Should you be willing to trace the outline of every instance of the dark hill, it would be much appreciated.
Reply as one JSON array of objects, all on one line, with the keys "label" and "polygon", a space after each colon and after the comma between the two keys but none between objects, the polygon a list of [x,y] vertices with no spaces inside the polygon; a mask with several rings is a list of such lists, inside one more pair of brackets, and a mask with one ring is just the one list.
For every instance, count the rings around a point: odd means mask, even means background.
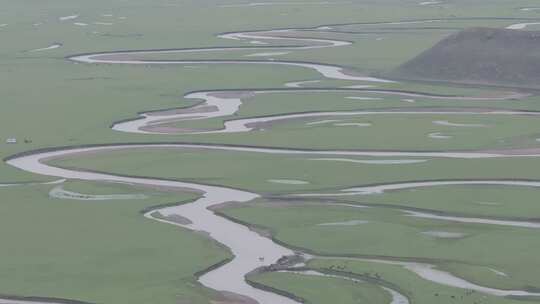
[{"label": "dark hill", "polygon": [[540,89],[540,31],[528,31],[486,28],[471,28],[452,35],[444,39],[431,48],[391,72],[391,76],[404,79],[409,79],[433,81],[443,81],[460,83],[496,85],[533,88]]}]

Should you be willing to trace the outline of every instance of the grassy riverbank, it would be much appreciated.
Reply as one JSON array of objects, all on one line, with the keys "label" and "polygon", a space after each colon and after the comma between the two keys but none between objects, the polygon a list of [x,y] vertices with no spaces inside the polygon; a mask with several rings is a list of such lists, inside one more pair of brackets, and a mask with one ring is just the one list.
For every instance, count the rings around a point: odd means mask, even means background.
[{"label": "grassy riverbank", "polygon": [[[453,303],[488,303],[503,304],[538,303],[534,300],[503,298],[446,286],[427,281],[400,266],[368,262],[345,260],[337,259],[317,259],[308,264],[309,268],[324,272],[361,279],[368,280],[375,286],[381,284],[395,287],[413,303],[425,304],[436,303],[448,304]],[[317,297],[310,298],[309,303],[325,303],[319,299],[327,298],[336,299],[344,296],[343,291],[333,287],[337,279],[327,279],[323,289],[318,285],[315,278],[309,280],[301,276],[293,276],[289,274],[272,273],[258,276],[255,280],[277,289],[296,292],[296,296],[309,296],[314,293],[321,292]]]},{"label": "grassy riverbank", "polygon": [[[381,208],[358,208],[342,206],[279,204],[266,203],[258,205],[230,208],[221,211],[226,215],[235,219],[270,231],[275,239],[294,247],[303,249],[313,253],[330,256],[367,257],[407,261],[424,261],[449,270],[454,274],[483,286],[494,288],[521,290],[540,286],[536,271],[529,267],[537,262],[531,252],[540,247],[536,237],[537,229],[466,223],[414,218],[396,210]],[[505,274],[499,276],[495,271]],[[503,241],[506,246],[499,246]]]},{"label": "grassy riverbank", "polygon": [[[308,125],[319,119],[287,121],[253,133],[201,135],[145,135],[111,131],[112,123],[137,116],[138,112],[191,106],[198,101],[183,99],[185,93],[201,90],[256,88],[284,88],[285,83],[307,80],[323,80],[313,86],[339,88],[354,85],[373,85],[377,88],[480,97],[504,95],[509,89],[402,82],[386,84],[323,79],[316,71],[288,66],[193,64],[164,66],[95,64],[77,64],[65,58],[75,54],[126,50],[265,45],[216,37],[225,32],[332,25],[325,32],[301,31],[300,36],[353,41],[352,46],[291,51],[274,59],[310,61],[345,66],[361,74],[382,75],[455,31],[472,26],[501,27],[540,19],[538,11],[521,9],[538,6],[537,0],[449,1],[422,6],[418,1],[387,0],[375,1],[275,1],[256,6],[245,1],[97,0],[3,1],[0,16],[0,80],[2,91],[0,115],[0,158],[25,151],[56,146],[137,142],[196,142],[310,149],[360,149],[439,150],[532,147],[540,146],[535,116],[503,116],[446,115],[349,117],[337,123],[371,123],[371,127]],[[35,184],[0,188],[0,294],[65,298],[105,304],[207,304],[220,297],[197,283],[194,275],[231,256],[224,247],[199,234],[144,218],[140,211],[156,205],[194,200],[195,195],[113,184],[67,181],[61,187],[80,196],[134,194],[129,200],[90,201],[51,198],[49,192],[58,185]],[[539,288],[537,252],[540,247],[537,230],[410,218],[389,205],[463,215],[521,219],[539,218],[538,189],[522,187],[455,187],[389,192],[374,196],[351,196],[346,199],[353,204],[367,203],[379,208],[368,209],[288,204],[277,206],[263,199],[253,205],[222,210],[226,216],[267,229],[277,240],[312,251],[334,255],[373,255],[434,262],[437,266],[479,284],[496,288]],[[346,157],[359,163],[316,159],[328,156],[284,155],[192,149],[128,149],[53,160],[53,164],[115,173],[175,179],[233,187],[270,195],[310,192],[333,193],[358,185],[429,179],[540,179],[536,158],[459,159],[407,158],[422,161],[414,164],[382,165],[364,163],[380,157]],[[220,128],[227,119],[311,111],[342,111],[397,108],[462,107],[540,110],[538,96],[506,101],[443,100],[359,92],[289,93],[256,94],[233,116],[173,125],[184,128]],[[377,273],[409,297],[412,303],[479,303],[502,304],[530,303],[450,288],[427,282],[401,267],[335,259],[311,261],[307,266],[324,272],[336,265],[353,274]],[[376,284],[354,284],[346,280],[270,272],[253,277],[254,281],[296,294],[311,303],[389,303],[389,294]],[[267,59],[273,56],[246,57],[262,50],[181,55],[177,54],[144,55],[154,59]],[[0,167],[0,183],[50,181],[56,179],[22,172],[2,163]],[[486,128],[461,128],[436,124],[432,121],[486,125]],[[463,237],[442,239],[425,232],[442,232]],[[447,140],[429,138],[434,131],[454,137]],[[428,23],[399,23],[403,21],[442,20]],[[297,42],[276,40],[268,46]],[[6,144],[7,138],[17,138],[18,144]],[[383,98],[369,101],[346,97]]]},{"label": "grassy riverbank", "polygon": [[47,196],[48,191],[55,186],[50,185],[23,186],[8,188],[0,188],[2,199],[0,206],[0,235],[3,249],[0,254],[1,290],[2,294],[64,298],[73,299],[96,303],[174,303],[178,302],[207,303],[212,294],[197,283],[194,274],[229,257],[227,250],[207,238],[177,227],[159,223],[143,217],[140,210],[154,205],[192,200],[196,196],[189,194],[157,191],[148,189],[88,183],[70,183],[65,184],[64,189],[92,194],[114,194],[123,193],[146,194],[150,198],[142,200],[88,201],[54,199]]},{"label": "grassy riverbank", "polygon": [[[362,185],[422,180],[481,179],[540,179],[540,174],[533,165],[536,161],[535,157],[513,158],[455,159],[434,158],[420,156],[411,158],[398,156],[381,158],[356,156],[330,155],[275,154],[186,148],[187,149],[171,149],[147,148],[134,150],[127,149],[76,156],[72,156],[52,161],[51,164],[62,166],[97,170],[120,174],[159,177],[222,185],[275,194],[283,193],[310,192],[335,193],[346,188]],[[356,161],[407,160],[423,160],[424,162],[408,164],[394,164],[390,165],[336,161],[336,158]],[[303,184],[277,184],[270,181],[277,179],[298,180],[308,182]]]}]

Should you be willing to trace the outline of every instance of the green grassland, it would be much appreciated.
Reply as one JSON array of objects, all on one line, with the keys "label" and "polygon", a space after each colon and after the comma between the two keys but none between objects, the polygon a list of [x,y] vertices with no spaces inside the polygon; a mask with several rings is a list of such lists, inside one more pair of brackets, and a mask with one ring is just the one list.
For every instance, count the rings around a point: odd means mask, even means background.
[{"label": "green grassland", "polygon": [[[329,149],[336,147],[343,148],[383,150],[472,150],[505,147],[525,147],[536,146],[540,144],[536,139],[539,134],[535,129],[529,127],[537,123],[537,118],[504,117],[493,115],[407,115],[390,115],[360,115],[354,118],[348,118],[341,116],[328,116],[321,119],[311,119],[307,122],[299,120],[277,125],[264,132],[260,132],[256,142],[260,143],[271,140],[277,146],[284,146],[287,141],[295,142],[292,147],[304,147],[309,146],[314,148]],[[432,121],[447,121],[451,123],[484,125],[482,127],[458,127],[437,125]],[[429,134],[439,132],[452,138],[446,139],[430,139]],[[308,125],[307,123],[320,121],[323,119],[338,120],[338,122],[315,125]],[[315,143],[320,136],[330,139],[322,143]],[[354,125],[358,124],[372,124],[366,127]]]},{"label": "green grassland", "polygon": [[[71,181],[62,184],[62,188],[69,191],[81,193],[96,194],[100,195],[131,194],[143,194],[145,195],[159,198],[161,200],[163,196],[167,197],[171,196],[178,195],[178,193],[171,193],[155,191],[149,188],[140,188],[136,186],[132,185],[116,183],[112,184],[108,183],[103,183],[83,181]],[[190,196],[186,193],[181,193],[180,196],[184,195]]]},{"label": "green grassland", "polygon": [[257,283],[276,288],[302,297],[307,303],[320,304],[335,302],[347,304],[360,303],[390,303],[391,299],[389,294],[377,286],[367,283],[359,283],[337,278],[333,278],[315,277],[301,274],[285,273],[265,273],[256,276],[252,279]]},{"label": "green grassland", "polygon": [[0,270],[2,274],[0,281],[3,294],[65,298],[75,299],[98,303],[172,303],[185,301],[191,303],[206,303],[212,292],[197,284],[193,274],[230,257],[227,250],[212,241],[186,230],[152,221],[141,216],[140,210],[155,205],[191,201],[196,197],[190,194],[158,191],[121,185],[74,182],[69,182],[63,186],[68,190],[94,194],[145,193],[150,197],[144,200],[92,201],[62,200],[48,197],[48,191],[55,186],[49,185],[21,186],[9,188],[0,188],[2,199],[0,205],[0,232],[2,243]]},{"label": "green grassland", "polygon": [[[245,135],[241,134],[221,135],[221,138],[230,137],[230,142],[261,146],[271,142],[273,146],[297,148],[329,149],[340,148],[384,150],[470,150],[496,148],[504,148],[537,147],[540,143],[536,140],[540,135],[537,130],[529,127],[539,122],[537,117],[497,115],[437,114],[378,114],[374,115],[324,116],[306,119],[298,119],[286,121],[277,121],[275,125],[268,127],[260,127],[258,131]],[[437,121],[461,124],[482,125],[478,127],[466,127],[437,125]],[[441,133],[452,138],[443,139],[430,138],[431,133]],[[191,126],[197,130],[197,124],[187,123],[180,123],[180,127]],[[318,141],[321,136],[328,139],[323,142]],[[332,120],[334,122],[317,124],[326,120]],[[243,140],[237,139],[242,136]]]},{"label": "green grassland", "polygon": [[[359,128],[304,125],[314,120],[284,122],[254,133],[207,135],[144,135],[115,132],[109,128],[116,121],[136,117],[137,112],[189,106],[197,102],[181,98],[194,90],[283,87],[285,82],[321,79],[315,86],[339,87],[369,83],[323,79],[317,72],[295,67],[217,64],[152,66],[77,64],[64,59],[72,54],[125,50],[251,45],[215,37],[220,32],[311,27],[327,24],[368,23],[406,20],[475,17],[511,17],[519,20],[456,20],[424,24],[390,25],[355,25],[333,26],[338,32],[320,33],[301,31],[304,36],[348,40],[355,44],[342,48],[295,51],[276,58],[344,65],[364,74],[379,74],[406,61],[454,31],[471,26],[505,27],[524,18],[540,18],[539,12],[519,10],[538,5],[536,0],[448,1],[441,4],[420,6],[417,0],[333,1],[329,4],[297,5],[284,0],[282,5],[223,7],[224,1],[170,0],[103,1],[63,0],[0,0],[0,39],[0,82],[2,86],[0,117],[0,157],[38,148],[86,144],[177,141],[309,148],[446,150],[503,147],[538,147],[535,117],[447,115],[348,117],[345,122],[373,122],[373,128]],[[147,200],[82,201],[54,199],[47,193],[57,185],[31,185],[0,188],[0,294],[69,298],[97,303],[207,303],[216,295],[196,282],[195,274],[231,256],[226,249],[200,234],[145,219],[139,211],[152,206],[193,200],[195,195],[113,184],[67,181],[63,189],[86,194],[146,194]],[[522,187],[461,187],[453,186],[347,197],[345,201],[385,207],[368,209],[305,205],[276,207],[267,202],[222,211],[228,216],[269,229],[278,240],[316,252],[334,255],[376,255],[433,261],[438,267],[482,285],[503,289],[540,287],[536,270],[539,243],[536,230],[408,218],[390,205],[459,214],[513,218],[538,218],[537,189]],[[333,192],[356,185],[427,179],[490,178],[540,179],[535,158],[479,159],[475,160],[429,159],[426,163],[384,166],[320,161],[305,155],[278,155],[187,149],[128,149],[55,160],[52,164],[118,173],[176,179],[235,187],[264,194],[285,194],[301,192]],[[403,102],[403,97],[353,92],[263,94],[247,100],[235,118],[309,111],[340,111],[424,107],[486,107],[504,109],[540,110],[537,96],[505,102],[414,98],[416,103]],[[525,303],[534,302],[475,294],[459,298],[465,291],[430,283],[397,266],[335,259],[311,261],[307,267],[323,270],[337,264],[356,274],[377,273],[404,292],[415,303]],[[389,295],[376,284],[357,284],[344,280],[280,273],[264,273],[251,278],[257,282],[296,294],[311,303],[389,303]],[[395,89],[468,96],[498,95],[507,89],[462,87],[402,82],[376,85],[380,89]],[[262,51],[251,50],[226,53],[147,55],[147,59],[254,59],[244,56]],[[1,163],[0,183],[55,180],[17,170]],[[432,120],[489,124],[490,128],[461,129],[432,125]],[[442,240],[421,233],[433,229],[467,234],[463,238]],[[194,128],[220,127],[229,117],[175,125]],[[321,226],[317,224],[363,219],[370,222],[360,226]],[[271,179],[306,180],[310,184],[294,185],[272,183]],[[427,137],[433,131],[456,136],[442,142]],[[371,102],[349,100],[349,96],[383,97],[383,101]],[[62,43],[60,48],[37,52],[30,51],[55,44]],[[9,146],[3,142],[9,137],[19,138],[19,144]],[[76,14],[79,19],[59,21],[60,17]],[[489,268],[506,272],[508,277],[497,276]],[[476,202],[502,202],[498,205],[481,205]],[[368,157],[346,157],[352,159],[376,159]]]},{"label": "green grassland", "polygon": [[[393,265],[388,265],[363,261],[343,260],[337,259],[317,259],[308,263],[308,267],[314,269],[325,272],[331,272],[337,269],[344,275],[365,277],[375,279],[375,278],[392,286],[400,286],[399,291],[406,295],[412,303],[428,304],[429,303],[480,303],[484,304],[489,303],[536,303],[534,300],[528,301],[521,299],[513,299],[496,297],[475,292],[471,293],[465,290],[449,287],[426,281],[415,274],[399,266]],[[270,283],[272,287],[285,289],[290,288],[291,284],[287,285],[281,284],[278,280]],[[297,280],[295,284],[303,284],[304,280]],[[279,277],[282,274],[272,274]],[[306,289],[311,288],[308,285]]]},{"label": "green grassland", "polygon": [[[356,208],[344,206],[282,205],[264,204],[224,209],[223,213],[238,220],[269,229],[275,239],[294,247],[301,248],[310,252],[328,256],[387,257],[413,261],[422,260],[437,264],[451,262],[447,267],[459,276],[485,286],[506,289],[514,288],[521,289],[540,286],[540,282],[535,269],[530,266],[537,264],[537,258],[531,254],[539,248],[536,229],[505,227],[492,225],[470,224],[415,218],[406,216],[400,211],[383,208]],[[447,239],[434,237],[424,233],[432,231],[462,233],[463,237]],[[468,269],[469,265],[488,267],[506,272],[508,277],[497,276],[493,273],[473,271],[479,268]],[[350,221],[368,221],[357,225],[328,225]]]},{"label": "green grassland", "polygon": [[[525,158],[449,159],[430,159],[423,163],[387,165],[364,164],[316,160],[322,158],[343,158],[357,160],[379,160],[384,158],[328,156],[314,155],[276,155],[261,153],[192,149],[123,149],[121,150],[66,157],[61,159],[53,160],[50,164],[73,168],[93,169],[119,174],[158,177],[228,186],[266,193],[280,194],[306,191],[334,193],[342,189],[362,185],[422,180],[467,179],[540,179],[540,174],[534,165],[537,157]],[[310,183],[303,185],[279,185],[267,182],[271,179],[282,179],[303,180]],[[400,156],[388,159],[402,159]]]},{"label": "green grassland", "polygon": [[[451,32],[431,32],[415,35],[388,34],[382,35],[358,35],[334,33],[319,35],[306,31],[300,31],[301,36],[350,41],[355,43],[350,46],[344,46],[327,53],[324,48],[299,51],[293,51],[289,54],[278,56],[268,56],[275,59],[294,61],[312,61],[337,65],[344,65],[351,66],[361,72],[368,73],[379,71],[383,69],[394,67],[413,57],[424,49],[430,47]],[[277,51],[274,49],[255,50],[225,53],[225,52],[204,52],[199,54],[192,53],[172,54],[159,54],[147,55],[140,57],[147,59],[170,59],[195,60],[219,58],[224,59],[255,60],[261,60],[261,57],[244,57],[252,54]],[[392,49],[399,45],[402,51],[397,53]],[[288,40],[283,40],[280,45],[289,45]],[[373,57],[374,51],[378,52],[377,57]],[[385,38],[382,40],[376,40],[381,37]],[[219,56],[220,53],[225,56]]]},{"label": "green grassland", "polygon": [[[1,144],[3,156],[19,151],[53,145],[142,140],[158,140],[163,137],[150,138],[112,132],[108,127],[113,121],[132,117],[139,111],[184,106],[191,103],[182,101],[181,96],[188,91],[213,88],[264,87],[282,86],[285,74],[291,81],[312,78],[319,74],[301,69],[283,67],[231,66],[202,66],[199,70],[179,67],[135,67],[112,65],[86,65],[69,63],[62,58],[70,54],[107,50],[232,45],[236,42],[213,37],[217,32],[249,29],[278,27],[285,21],[292,26],[312,26],[322,22],[319,14],[324,13],[326,23],[371,22],[409,18],[427,18],[440,8],[419,7],[412,0],[401,17],[387,8],[393,1],[385,1],[378,4],[349,4],[296,7],[292,10],[282,6],[259,8],[242,7],[235,9],[219,7],[216,2],[185,2],[179,5],[179,13],[156,1],[140,1],[132,7],[108,2],[105,9],[99,0],[91,3],[59,1],[51,2],[45,7],[34,1],[25,4],[10,2],[6,3],[6,8],[26,12],[15,16],[3,15],[2,20],[8,25],[0,30],[6,46],[2,51],[2,64],[5,68],[0,78],[6,86],[6,101],[0,117],[5,127],[0,129],[1,138],[14,137],[31,139],[33,143],[14,147]],[[317,54],[302,54],[304,59],[323,62],[326,55],[332,64],[336,59],[344,58],[344,64],[355,65],[355,60],[349,59],[366,46],[356,44],[347,48],[348,56],[333,53],[340,50],[316,50]],[[506,15],[530,17],[528,13],[513,9],[533,4],[526,1],[510,4],[503,2],[493,5]],[[494,14],[484,9],[464,9],[453,3],[444,9],[444,13],[481,16]],[[219,17],[195,28],[183,26],[199,18],[199,14],[217,12]],[[79,27],[68,21],[60,22],[57,18],[79,12],[81,16],[77,21],[90,23],[89,27]],[[64,47],[46,52],[29,53],[25,51],[49,45],[55,41],[64,43]],[[28,178],[14,171],[3,170],[3,180]],[[90,24],[97,21],[106,22],[108,17],[102,17],[107,13],[114,14],[113,26]],[[381,50],[391,51],[394,47],[384,46],[375,48],[379,55]],[[257,20],[250,27],[246,28],[250,20]],[[225,24],[219,22],[220,18],[228,18]],[[374,51],[364,52],[368,57]],[[24,116],[26,123],[18,122]],[[361,62],[374,62],[374,58]],[[399,61],[409,59],[404,55]],[[32,23],[44,23],[36,27]],[[33,89],[27,89],[30,82]],[[378,14],[371,14],[374,9]]]},{"label": "green grassland", "polygon": [[520,218],[540,218],[540,207],[537,201],[538,189],[530,187],[490,185],[467,185],[465,186],[441,186],[391,191],[375,195],[359,195],[342,198],[342,200],[351,203],[359,203],[377,206],[390,206],[408,208],[415,208],[485,217]]},{"label": "green grassland", "polygon": [[[266,60],[270,58],[288,61],[313,61],[351,67],[363,73],[375,73],[394,68],[417,55],[424,50],[429,48],[442,39],[458,30],[480,26],[487,27],[504,28],[513,24],[525,22],[535,22],[535,20],[522,19],[517,18],[510,20],[475,19],[442,21],[425,23],[399,24],[377,24],[371,25],[361,24],[333,27],[327,32],[314,30],[300,30],[293,32],[299,36],[327,39],[349,41],[354,44],[338,48],[329,52],[323,48],[298,51],[283,49],[267,48],[263,45],[253,49],[245,50],[219,51],[214,50],[199,52],[171,54],[150,54],[136,55],[136,58],[158,60],[203,60],[207,59]],[[275,45],[295,46],[300,43],[286,40],[274,40]],[[252,56],[258,53],[284,51],[289,53],[273,56]],[[255,46],[247,41],[241,42],[245,46]],[[534,29],[536,25],[530,25],[528,29]],[[399,52],[394,51],[399,46]]]}]

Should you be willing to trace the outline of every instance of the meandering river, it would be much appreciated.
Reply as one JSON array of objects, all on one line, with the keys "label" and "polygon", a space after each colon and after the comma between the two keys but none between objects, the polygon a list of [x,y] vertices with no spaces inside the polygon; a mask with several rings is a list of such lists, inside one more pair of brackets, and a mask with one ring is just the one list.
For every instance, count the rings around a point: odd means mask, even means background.
[{"label": "meandering river", "polygon": [[[28,172],[60,178],[92,181],[119,182],[155,187],[168,187],[197,192],[202,196],[192,203],[159,209],[145,214],[148,218],[193,230],[206,232],[211,238],[228,247],[234,256],[232,261],[201,276],[199,280],[205,287],[249,297],[261,304],[293,304],[294,300],[250,286],[245,279],[246,274],[258,268],[274,264],[281,257],[294,254],[292,250],[279,245],[241,225],[217,215],[208,208],[227,202],[248,202],[260,196],[256,193],[224,187],[144,177],[133,177],[56,167],[48,164],[49,160],[86,153],[93,153],[123,149],[164,148],[203,149],[275,154],[297,154],[336,157],[351,156],[452,158],[477,158],[510,157],[504,152],[448,152],[329,151],[297,150],[231,146],[186,144],[154,144],[124,145],[120,144],[71,148],[64,148],[32,152],[9,158],[7,164]],[[151,54],[167,54],[246,50],[247,46],[227,48],[203,48],[174,50],[126,51],[78,55],[72,56],[69,60],[82,63],[147,65],[194,64],[240,64],[281,65],[312,69],[329,79],[349,80],[376,83],[388,83],[393,81],[357,74],[343,67],[318,63],[270,60],[148,60],[139,56]],[[184,97],[204,100],[187,111],[163,114],[144,113],[137,119],[116,123],[112,128],[117,131],[152,134],[168,132],[145,129],[166,122],[229,116],[237,113],[242,103],[242,95],[223,96],[213,91],[190,93]],[[318,48],[330,48],[351,45],[349,41],[291,37],[295,29],[232,33],[221,34],[221,38],[242,41],[292,41],[304,45],[276,47],[249,47],[249,50],[266,50],[294,51]],[[491,111],[477,112],[427,111],[408,111],[379,112],[375,111],[306,113],[234,120],[226,122],[223,129],[205,132],[247,132],[253,129],[253,124],[288,119],[323,116],[390,114],[477,114],[520,115],[520,111]],[[422,278],[443,284],[447,279],[456,281],[455,277],[448,278],[433,271],[421,271]],[[362,89],[363,92],[421,97],[429,96],[421,93]],[[393,303],[408,303],[407,299],[395,291],[382,287],[394,297]],[[170,216],[179,216],[189,219],[190,223],[183,224],[166,220]],[[476,290],[498,295],[509,295],[503,291],[498,292],[494,289],[480,287]],[[383,191],[394,187],[380,187],[353,189],[359,191]],[[450,98],[459,99],[463,97],[434,95],[429,97],[437,99]],[[514,157],[540,156],[534,152],[522,155],[510,155]],[[0,303],[24,303],[25,301],[0,300]],[[461,279],[461,288],[470,288],[470,284]],[[279,90],[260,90],[251,94],[260,94]],[[157,211],[165,217],[155,218],[151,215]],[[427,186],[427,183],[413,184],[404,186]],[[521,295],[526,292],[516,291],[514,295]],[[293,89],[282,92],[295,92]],[[317,91],[331,91],[321,89]]]}]

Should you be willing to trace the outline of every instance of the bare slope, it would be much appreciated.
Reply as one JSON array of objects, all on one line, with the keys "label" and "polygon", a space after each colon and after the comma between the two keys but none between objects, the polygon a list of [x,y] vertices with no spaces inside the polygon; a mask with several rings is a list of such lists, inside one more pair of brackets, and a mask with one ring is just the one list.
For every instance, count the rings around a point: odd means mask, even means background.
[{"label": "bare slope", "polygon": [[463,83],[497,85],[536,88],[540,88],[540,31],[526,31],[486,28],[472,28],[454,34],[444,39],[431,48],[391,72],[392,76],[400,78],[422,80],[458,82]]}]

